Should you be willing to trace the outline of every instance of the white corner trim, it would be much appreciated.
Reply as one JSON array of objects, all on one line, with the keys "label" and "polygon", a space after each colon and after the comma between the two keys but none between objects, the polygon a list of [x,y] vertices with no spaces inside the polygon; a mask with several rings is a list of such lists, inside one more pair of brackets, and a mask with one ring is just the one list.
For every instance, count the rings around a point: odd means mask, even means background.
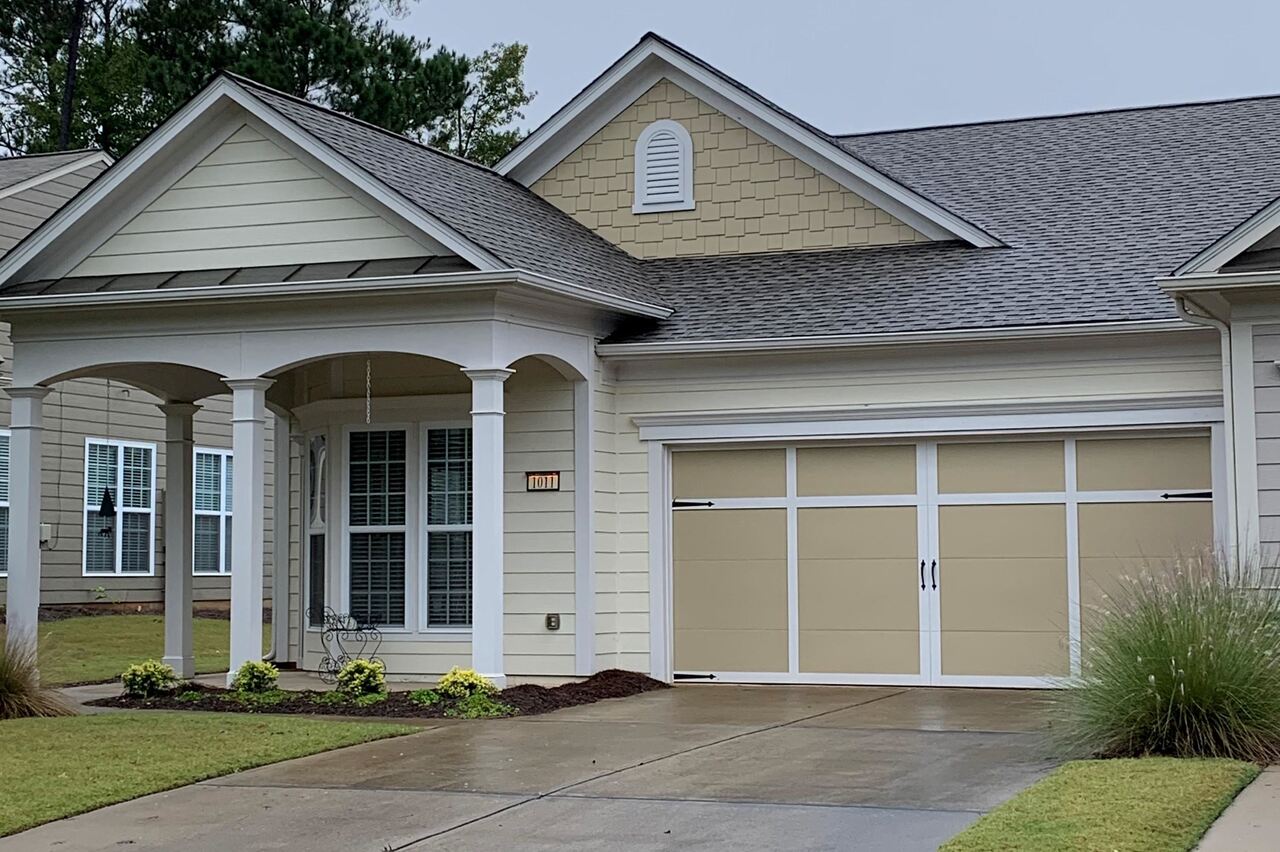
[{"label": "white corner trim", "polygon": [[1280,199],[1276,199],[1205,248],[1174,271],[1173,277],[1216,272],[1224,265],[1246,251],[1280,225]]},{"label": "white corner trim", "polygon": [[0,199],[15,195],[55,179],[74,172],[101,161],[106,166],[110,166],[114,160],[104,151],[90,151],[82,157],[13,185],[0,189]]},{"label": "white corner trim", "polygon": [[826,137],[822,136],[770,105],[725,81],[721,77],[653,38],[644,38],[498,164],[496,169],[529,187],[634,99],[638,80],[651,84],[665,77],[790,153],[933,239],[960,239],[978,247],[996,247],[1004,244],[975,225],[879,171]]},{"label": "white corner trim", "polygon": [[1111,335],[1118,333],[1139,333],[1181,331],[1194,331],[1204,328],[1179,319],[1009,327],[1003,328],[969,328],[956,330],[762,338],[600,344],[596,348],[601,356],[618,359],[700,354],[715,355],[727,353],[761,353],[791,350],[837,349],[924,343],[965,342]]},{"label": "white corner trim", "polygon": [[[634,149],[635,169],[633,212],[637,214],[694,209],[693,174],[693,141],[688,131],[681,123],[668,119],[660,119],[648,125],[639,135]],[[662,145],[669,144],[668,139],[676,145],[674,164],[668,164],[669,172],[673,172],[677,183],[673,195],[668,194],[663,197],[650,197],[650,176],[651,160],[655,153],[651,149],[655,143]]]},{"label": "white corner trim", "polygon": [[[482,270],[502,269],[504,265],[498,258],[466,238],[268,106],[236,82],[224,76],[217,78],[111,168],[47,220],[29,237],[0,259],[0,286],[12,279],[51,249],[72,225],[88,215],[154,159],[160,163],[165,148],[201,118],[226,103],[233,103],[297,146],[315,161],[426,235]],[[76,246],[75,253],[87,253],[97,246]]]}]

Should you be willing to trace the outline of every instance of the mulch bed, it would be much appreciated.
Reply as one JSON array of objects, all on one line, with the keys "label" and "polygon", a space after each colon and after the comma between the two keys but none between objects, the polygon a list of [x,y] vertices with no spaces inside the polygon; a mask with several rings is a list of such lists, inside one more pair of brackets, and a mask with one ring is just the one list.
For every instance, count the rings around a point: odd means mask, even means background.
[{"label": "mulch bed", "polygon": [[[168,696],[145,699],[117,696],[87,702],[93,706],[138,709],[315,715],[330,715],[395,718],[440,718],[446,715],[444,705],[421,706],[409,700],[409,692],[390,692],[385,701],[366,706],[349,703],[322,703],[316,699],[329,693],[319,691],[286,692],[277,703],[256,703],[239,699],[233,691],[189,682]],[[580,681],[549,688],[530,684],[511,687],[498,693],[495,700],[514,708],[517,715],[535,715],[612,698],[621,698],[649,691],[668,688],[667,684],[639,673],[609,668]]]}]

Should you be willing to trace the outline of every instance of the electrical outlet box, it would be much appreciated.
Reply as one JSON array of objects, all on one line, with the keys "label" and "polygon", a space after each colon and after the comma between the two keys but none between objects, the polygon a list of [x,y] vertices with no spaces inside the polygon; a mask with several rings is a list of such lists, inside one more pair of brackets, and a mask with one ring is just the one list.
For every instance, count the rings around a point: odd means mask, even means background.
[{"label": "electrical outlet box", "polygon": [[545,617],[546,629],[550,631],[556,631],[560,629],[561,623],[561,617],[559,613],[548,613]]},{"label": "electrical outlet box", "polygon": [[47,545],[52,541],[53,535],[53,529],[52,524],[46,523],[41,523],[39,527],[39,536],[41,545]]}]

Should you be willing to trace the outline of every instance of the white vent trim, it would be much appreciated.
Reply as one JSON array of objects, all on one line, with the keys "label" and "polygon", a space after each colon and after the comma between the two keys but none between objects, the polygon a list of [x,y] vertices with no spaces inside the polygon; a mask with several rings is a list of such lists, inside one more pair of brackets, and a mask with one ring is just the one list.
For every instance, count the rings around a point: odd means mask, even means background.
[{"label": "white vent trim", "polygon": [[639,134],[635,149],[635,191],[633,212],[640,213],[693,209],[693,148],[691,136],[685,127],[676,121],[661,119],[650,124]]}]

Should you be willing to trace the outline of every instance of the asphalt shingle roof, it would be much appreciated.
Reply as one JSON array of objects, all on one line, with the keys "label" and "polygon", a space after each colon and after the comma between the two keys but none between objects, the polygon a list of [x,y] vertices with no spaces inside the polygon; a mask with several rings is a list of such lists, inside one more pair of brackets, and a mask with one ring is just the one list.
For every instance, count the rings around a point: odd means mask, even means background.
[{"label": "asphalt shingle roof", "polygon": [[244,80],[235,78],[256,97],[425,210],[512,267],[546,275],[607,293],[661,306],[661,299],[642,271],[642,263],[611,244],[523,186],[487,168],[460,159],[399,136]]},{"label": "asphalt shingle roof", "polygon": [[87,149],[54,153],[0,158],[0,190],[19,184],[67,164],[83,159],[94,151]]},{"label": "asphalt shingle roof", "polygon": [[630,342],[830,335],[1163,319],[1175,317],[1172,302],[1153,283],[1280,195],[1280,96],[850,136],[840,142],[906,180],[912,187],[999,237],[1008,247],[979,249],[952,243],[815,252],[649,261],[668,303],[677,310],[669,320],[626,329],[610,342]]}]

